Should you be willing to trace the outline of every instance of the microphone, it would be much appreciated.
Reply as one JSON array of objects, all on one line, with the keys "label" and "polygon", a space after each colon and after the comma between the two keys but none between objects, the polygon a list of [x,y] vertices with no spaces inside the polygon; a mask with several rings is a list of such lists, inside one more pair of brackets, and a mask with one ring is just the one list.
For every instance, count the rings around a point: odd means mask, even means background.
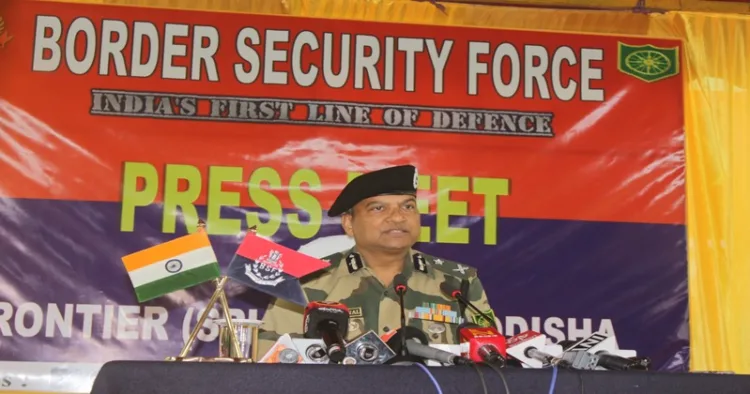
[{"label": "microphone", "polygon": [[603,352],[595,353],[599,358],[597,365],[607,369],[612,370],[624,371],[634,369],[640,369],[638,364],[635,364],[632,360]]},{"label": "microphone", "polygon": [[344,338],[346,337],[348,329],[349,311],[345,305],[337,302],[319,301],[314,301],[309,303],[305,309],[303,320],[303,329],[305,338],[322,338],[326,348],[326,352],[331,362],[336,363],[340,363],[345,357],[345,349]]},{"label": "microphone", "polygon": [[480,327],[475,324],[464,324],[459,330],[461,343],[469,342],[469,357],[472,361],[498,364],[502,367],[506,366],[507,346],[506,340],[494,327]]},{"label": "microphone", "polygon": [[[445,294],[455,299],[465,308],[467,307],[471,309],[487,321],[492,327],[496,329],[495,320],[491,318],[486,314],[480,310],[467,299],[465,297],[461,290],[455,285],[448,282],[443,282],[440,286],[441,291]],[[462,286],[468,288],[468,281],[464,279],[466,285]]]},{"label": "microphone", "polygon": [[406,342],[406,347],[408,348],[409,354],[431,360],[437,361],[443,364],[456,365],[468,365],[472,363],[470,359],[439,349],[428,346],[418,342],[414,339],[411,339]]},{"label": "microphone", "polygon": [[[401,317],[400,315],[401,330],[404,330],[406,326],[405,310],[404,305],[404,295],[408,289],[407,284],[407,279],[401,272],[394,277],[393,282],[394,289],[399,297],[399,302]],[[406,357],[408,353],[408,349],[406,345],[406,338],[403,334],[401,337],[401,356]]]},{"label": "microphone", "polygon": [[527,365],[532,368],[541,368],[547,365],[554,364],[563,367],[569,366],[567,362],[561,362],[561,360],[541,350],[546,347],[546,336],[538,332],[528,330],[510,338],[507,342],[507,354]]},{"label": "microphone", "polygon": [[597,332],[586,338],[574,343],[566,348],[566,352],[584,351],[590,354],[598,356],[596,366],[609,370],[625,371],[626,370],[648,370],[650,363],[640,359],[634,358],[634,359],[622,357],[616,354],[620,351],[615,337]]},{"label": "microphone", "polygon": [[634,370],[639,370],[648,371],[650,368],[652,363],[650,357],[640,357],[632,356],[627,358],[632,361],[632,363],[629,369]]},{"label": "microphone", "polygon": [[424,359],[434,360],[443,364],[460,365],[471,364],[471,360],[443,350],[435,348],[429,346],[429,342],[426,334],[421,330],[415,327],[407,326],[403,329],[400,329],[388,339],[387,345],[398,353],[402,353],[400,347],[403,342],[408,349],[408,359],[398,358],[393,359],[391,363],[396,364],[412,364],[415,362],[424,363]]}]

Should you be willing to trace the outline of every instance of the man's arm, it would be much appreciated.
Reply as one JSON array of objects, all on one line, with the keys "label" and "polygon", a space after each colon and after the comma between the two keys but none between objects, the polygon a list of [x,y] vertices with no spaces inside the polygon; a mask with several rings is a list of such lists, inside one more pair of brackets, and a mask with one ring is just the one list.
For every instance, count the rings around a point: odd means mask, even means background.
[{"label": "man's arm", "polygon": [[303,317],[304,311],[303,307],[287,301],[279,299],[274,299],[269,305],[262,319],[263,323],[260,328],[259,332],[258,351],[258,359],[262,358],[270,349],[282,334],[289,334],[293,338],[299,338],[303,337]]}]

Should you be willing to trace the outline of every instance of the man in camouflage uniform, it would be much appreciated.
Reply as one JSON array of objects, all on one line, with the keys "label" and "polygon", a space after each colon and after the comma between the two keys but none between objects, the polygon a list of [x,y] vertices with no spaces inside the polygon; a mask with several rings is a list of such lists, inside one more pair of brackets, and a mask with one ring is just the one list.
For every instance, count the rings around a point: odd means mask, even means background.
[{"label": "man in camouflage uniform", "polygon": [[[407,279],[408,290],[404,296],[407,324],[422,329],[433,344],[457,344],[456,331],[458,324],[464,321],[486,325],[485,321],[467,309],[464,316],[459,316],[460,304],[440,291],[441,283],[448,281],[455,287],[465,278],[468,282],[468,292],[464,295],[481,310],[494,319],[494,314],[491,309],[476,270],[466,265],[438,258],[412,249],[420,234],[420,215],[417,209],[416,194],[418,175],[415,167],[407,165],[388,168],[361,175],[350,182],[339,195],[327,214],[332,217],[340,215],[345,233],[355,239],[354,248],[322,258],[330,262],[331,266],[300,280],[308,301],[332,301],[344,303],[350,309],[350,321],[346,340],[349,341],[371,330],[381,336],[400,327],[400,314],[399,299],[392,287],[392,280],[396,274],[403,273]],[[258,355],[264,355],[281,335],[287,333],[294,337],[302,337],[304,309],[300,306],[277,298],[267,308],[259,334]]]}]

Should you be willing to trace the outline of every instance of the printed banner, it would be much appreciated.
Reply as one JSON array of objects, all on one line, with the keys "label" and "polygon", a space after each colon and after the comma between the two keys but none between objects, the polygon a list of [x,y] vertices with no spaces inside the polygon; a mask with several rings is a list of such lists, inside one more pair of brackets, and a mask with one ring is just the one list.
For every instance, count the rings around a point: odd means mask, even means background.
[{"label": "printed banner", "polygon": [[[352,246],[337,220],[324,215],[339,191],[354,174],[408,162],[418,167],[422,225],[419,250],[477,268],[503,332],[508,336],[532,328],[556,340],[581,338],[599,329],[616,335],[621,347],[652,358],[656,368],[685,369],[688,337],[681,43],[624,37],[428,26],[22,1],[13,0],[0,9],[0,106],[1,168],[0,360],[96,363],[117,359],[161,359],[178,353],[214,288],[210,282],[139,304],[120,257],[194,231],[203,218],[223,271],[249,227],[284,246],[320,257]],[[227,290],[234,318],[260,318],[270,298],[236,283]],[[195,355],[216,355],[218,327],[209,320],[199,335]]]}]

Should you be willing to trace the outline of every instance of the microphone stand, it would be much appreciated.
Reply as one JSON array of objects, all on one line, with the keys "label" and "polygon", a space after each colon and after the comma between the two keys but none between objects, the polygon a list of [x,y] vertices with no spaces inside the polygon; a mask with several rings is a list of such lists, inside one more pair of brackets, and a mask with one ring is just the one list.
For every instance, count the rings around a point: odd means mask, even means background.
[{"label": "microphone stand", "polygon": [[[467,318],[466,314],[466,310],[467,306],[463,301],[455,297],[458,304],[459,310],[459,316],[462,320]],[[468,293],[469,289],[469,281],[465,279],[461,280],[460,294]],[[461,325],[460,324],[456,326],[455,334],[455,338],[460,338]]]},{"label": "microphone stand", "polygon": [[[399,344],[393,343],[397,346],[401,345],[401,350],[398,355],[389,360],[389,364],[394,365],[411,365],[415,363],[423,363],[425,362],[418,357],[413,357],[408,350],[406,344],[407,339],[407,334],[411,337],[414,337],[414,331],[421,333],[423,337],[425,335],[420,330],[406,325],[406,321],[404,301],[404,294],[408,291],[407,280],[403,274],[397,274],[393,281],[394,282],[393,289],[399,297],[399,302],[401,318],[401,324],[400,333],[396,333],[396,336],[400,335]],[[412,333],[408,333],[407,332],[407,327],[411,329]],[[427,342],[426,335],[423,341]],[[394,343],[396,338],[393,338]]]},{"label": "microphone stand", "polygon": [[488,315],[481,311],[477,308],[462,295],[460,294],[456,294],[455,297],[457,299],[463,304],[467,306],[478,314],[482,317],[494,328],[496,323],[495,323],[494,319],[491,319]]},{"label": "microphone stand", "polygon": [[[465,279],[464,278],[461,282],[460,289],[460,293],[461,295],[466,294],[468,294],[470,286],[469,280]],[[463,302],[458,302],[460,315],[461,317],[465,317],[466,308],[467,308],[466,304]]]},{"label": "microphone stand", "polygon": [[401,355],[405,357],[408,355],[406,344],[406,338],[405,331],[406,321],[404,305],[404,294],[406,290],[402,289],[397,291],[399,296],[400,310],[400,321],[402,334],[401,337]]}]

